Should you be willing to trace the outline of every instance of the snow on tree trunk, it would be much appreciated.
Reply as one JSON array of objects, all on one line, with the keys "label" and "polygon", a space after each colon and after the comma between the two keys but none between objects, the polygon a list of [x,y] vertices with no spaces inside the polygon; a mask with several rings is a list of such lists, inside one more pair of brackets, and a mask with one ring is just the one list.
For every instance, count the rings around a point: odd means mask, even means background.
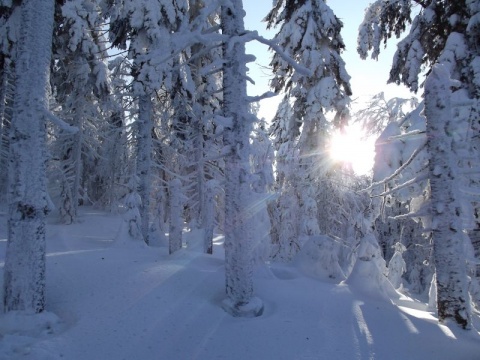
[{"label": "snow on tree trunk", "polygon": [[198,199],[198,209],[195,213],[195,221],[197,227],[203,227],[206,225],[201,223],[204,217],[205,206],[210,206],[204,202],[208,200],[207,198],[205,186],[205,180],[204,157],[204,141],[202,131],[202,125],[199,120],[195,125],[196,130],[195,145],[195,158],[197,178],[196,180],[197,182],[196,187]]},{"label": "snow on tree trunk", "polygon": [[396,250],[393,255],[388,264],[388,279],[396,289],[402,288],[402,276],[406,271],[406,264],[404,260],[402,255],[406,250],[405,246],[398,242],[392,247]]},{"label": "snow on tree trunk", "polygon": [[9,183],[8,204],[9,208],[8,229],[8,239],[4,271],[4,311],[13,311],[42,312],[45,307],[45,218],[48,211],[46,188],[45,159],[45,115],[48,108],[47,97],[52,41],[54,5],[54,0],[24,0],[21,4],[21,13],[20,36],[18,46],[18,57],[16,63],[16,86],[10,142],[9,163]]},{"label": "snow on tree trunk", "polygon": [[2,70],[0,68],[0,78],[1,82],[0,87],[0,201],[5,201],[6,199],[8,179],[8,161],[10,125],[12,117],[12,107],[14,96],[14,67],[13,62],[9,59],[5,57]]},{"label": "snow on tree trunk", "polygon": [[82,161],[83,133],[83,106],[82,108],[83,101],[77,101],[75,118],[73,122],[78,129],[76,133],[72,135],[73,139],[71,148],[73,163],[74,164],[65,166],[73,169],[73,181],[66,174],[62,188],[62,203],[60,209],[59,208],[61,217],[63,223],[70,224],[75,221],[77,216],[81,183],[83,163]]},{"label": "snow on tree trunk", "polygon": [[141,229],[141,224],[142,222],[140,214],[139,208],[141,208],[141,199],[137,191],[139,179],[135,174],[129,181],[128,186],[129,193],[125,196],[125,205],[127,210],[124,216],[124,219],[128,226],[128,233],[131,238],[136,240],[138,239],[143,240]]},{"label": "snow on tree trunk", "polygon": [[204,204],[202,207],[203,209],[203,215],[202,224],[204,231],[204,252],[208,254],[213,254],[213,239],[215,216],[215,205],[214,201],[216,181],[211,179],[207,184],[205,189],[204,196],[204,200],[202,200]]},{"label": "snow on tree trunk", "polygon": [[450,79],[446,70],[441,65],[435,65],[425,84],[425,102],[426,130],[428,139],[427,148],[430,157],[429,166],[429,177],[431,192],[430,205],[432,221],[433,257],[436,270],[437,304],[438,317],[441,323],[451,318],[462,327],[467,329],[470,325],[470,313],[467,286],[466,264],[464,250],[464,237],[462,229],[461,207],[456,188],[459,184],[456,180],[456,155],[457,145],[453,137],[455,126],[452,121]]},{"label": "snow on tree trunk", "polygon": [[140,213],[142,222],[142,235],[147,245],[150,243],[150,200],[151,192],[152,140],[152,135],[153,123],[152,118],[153,110],[153,106],[151,98],[148,94],[139,95],[139,113],[137,121],[137,174],[140,180],[139,185],[139,194],[141,198],[142,205],[140,209]]},{"label": "snow on tree trunk", "polygon": [[223,109],[225,118],[231,119],[231,127],[225,130],[224,145],[230,149],[230,153],[225,160],[225,253],[226,289],[227,298],[223,303],[224,310],[234,316],[254,317],[263,314],[263,304],[261,300],[253,296],[253,265],[251,253],[252,241],[252,235],[248,226],[248,205],[250,188],[249,177],[249,137],[252,125],[251,116],[248,112],[249,106],[246,91],[246,63],[245,44],[239,37],[245,32],[243,19],[244,13],[242,0],[238,0],[227,5],[223,5],[221,11],[221,19],[222,33],[231,38],[223,47],[224,62],[223,73]]},{"label": "snow on tree trunk", "polygon": [[83,121],[84,113],[83,107],[81,104],[78,108],[79,114],[76,115],[77,119],[76,119],[75,123],[79,130],[74,136],[73,150],[74,168],[74,175],[72,195],[73,207],[73,211],[74,219],[76,218],[78,211],[80,189],[81,187],[82,170],[83,166],[82,159],[82,149],[84,141],[83,137]]},{"label": "snow on tree trunk", "polygon": [[170,183],[170,217],[169,240],[169,254],[171,254],[178,250],[182,249],[182,212],[183,208],[181,188],[181,180],[177,179],[173,179]]}]

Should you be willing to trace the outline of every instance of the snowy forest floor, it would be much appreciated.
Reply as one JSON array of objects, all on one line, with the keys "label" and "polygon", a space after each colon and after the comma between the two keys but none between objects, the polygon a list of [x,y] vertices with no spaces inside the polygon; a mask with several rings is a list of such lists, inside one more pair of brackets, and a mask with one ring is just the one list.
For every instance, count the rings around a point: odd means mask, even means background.
[{"label": "snowy forest floor", "polygon": [[[473,330],[462,331],[455,325],[439,325],[432,313],[427,312],[425,304],[405,297],[394,302],[357,292],[347,286],[325,282],[303,275],[294,265],[270,264],[259,267],[255,274],[255,293],[264,301],[265,309],[263,316],[254,319],[234,318],[223,311],[220,304],[224,297],[224,275],[222,237],[216,237],[214,255],[201,254],[201,245],[188,247],[169,257],[167,248],[148,248],[138,243],[125,244],[114,240],[121,237],[122,217],[84,208],[78,223],[71,225],[60,225],[50,218],[47,231],[47,312],[37,316],[0,315],[0,359],[63,360],[127,360],[254,359],[296,360],[331,359],[480,359],[480,320],[475,315]],[[5,213],[0,211],[0,283],[3,282],[3,265],[6,243],[6,226]]]}]

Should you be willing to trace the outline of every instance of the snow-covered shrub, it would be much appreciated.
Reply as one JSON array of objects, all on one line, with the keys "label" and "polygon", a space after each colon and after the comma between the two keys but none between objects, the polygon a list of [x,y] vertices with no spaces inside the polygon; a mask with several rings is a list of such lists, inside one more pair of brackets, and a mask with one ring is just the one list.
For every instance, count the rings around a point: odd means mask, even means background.
[{"label": "snow-covered shrub", "polygon": [[322,235],[311,236],[303,246],[299,253],[294,257],[294,264],[306,274],[313,277],[323,279],[333,279],[339,281],[345,279],[345,275],[339,264],[338,255],[339,249],[339,245],[336,240],[328,236]]}]

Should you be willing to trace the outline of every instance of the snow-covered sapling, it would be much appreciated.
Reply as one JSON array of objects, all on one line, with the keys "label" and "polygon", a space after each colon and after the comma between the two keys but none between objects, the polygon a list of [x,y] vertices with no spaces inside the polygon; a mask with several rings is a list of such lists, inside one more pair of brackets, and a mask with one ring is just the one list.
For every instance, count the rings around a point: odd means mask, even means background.
[{"label": "snow-covered sapling", "polygon": [[141,218],[139,209],[141,206],[141,200],[140,196],[137,191],[138,187],[138,182],[139,180],[137,176],[132,176],[127,186],[129,191],[125,198],[125,205],[127,210],[124,216],[124,220],[128,225],[128,232],[132,239],[143,239],[141,229]]},{"label": "snow-covered sapling", "polygon": [[402,287],[402,276],[406,271],[406,264],[404,260],[402,255],[406,250],[405,246],[398,241],[394,246],[392,246],[395,250],[394,254],[390,260],[388,266],[388,278],[394,287],[398,289]]}]

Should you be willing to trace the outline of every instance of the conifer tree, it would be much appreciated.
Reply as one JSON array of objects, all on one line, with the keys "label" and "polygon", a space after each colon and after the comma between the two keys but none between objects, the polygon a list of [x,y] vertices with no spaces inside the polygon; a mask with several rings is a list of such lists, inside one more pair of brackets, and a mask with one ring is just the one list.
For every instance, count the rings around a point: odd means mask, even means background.
[{"label": "conifer tree", "polygon": [[146,243],[150,243],[150,220],[152,188],[152,161],[153,145],[152,134],[154,130],[154,93],[164,85],[168,88],[171,83],[171,78],[172,61],[163,61],[159,59],[161,54],[171,54],[173,45],[170,36],[186,19],[187,4],[186,0],[154,1],[130,1],[110,1],[107,14],[110,18],[110,38],[113,45],[122,49],[126,49],[128,44],[128,54],[133,63],[132,72],[133,81],[132,88],[132,94],[137,103],[138,112],[135,120],[136,162],[136,171],[140,180],[139,187],[139,193],[142,203],[141,211],[142,225],[142,233]]},{"label": "conifer tree", "polygon": [[[268,27],[279,26],[280,28],[274,39],[282,50],[300,64],[311,70],[313,74],[309,76],[294,71],[293,65],[278,54],[274,54],[271,63],[274,75],[270,85],[276,92],[285,91],[285,97],[272,124],[272,134],[275,140],[274,145],[281,158],[279,162],[279,177],[284,178],[282,170],[286,165],[296,177],[288,186],[294,185],[294,189],[288,189],[284,194],[291,193],[292,197],[287,202],[298,202],[304,223],[288,226],[290,236],[296,237],[295,233],[306,236],[320,234],[320,228],[318,222],[319,213],[331,211],[326,204],[316,204],[319,193],[327,189],[328,177],[326,163],[326,139],[331,130],[331,125],[327,119],[328,113],[332,114],[334,125],[346,125],[351,90],[349,82],[350,78],[345,69],[345,64],[341,57],[341,53],[345,47],[340,32],[343,25],[324,1],[305,1],[279,0],[274,3],[274,7],[266,17]],[[284,154],[289,154],[289,164],[280,164],[283,160]],[[292,242],[287,239],[287,246]]]},{"label": "conifer tree", "polygon": [[106,40],[102,34],[102,20],[99,2],[76,0],[57,6],[56,25],[54,31],[53,55],[55,60],[51,81],[56,102],[59,106],[58,114],[70,124],[78,128],[78,132],[73,135],[61,130],[55,132],[56,138],[53,145],[54,169],[55,177],[60,179],[61,197],[59,207],[62,221],[68,224],[74,221],[77,215],[78,204],[90,201],[95,202],[104,194],[106,189],[101,178],[108,176],[100,166],[101,146],[110,140],[105,130],[108,128],[106,119],[108,115],[106,108],[109,103],[109,76],[106,62],[107,54],[105,44]]},{"label": "conifer tree", "polygon": [[[436,271],[442,275],[436,277],[437,295],[437,307],[440,322],[452,319],[464,328],[468,328],[470,324],[465,286],[466,276],[465,254],[448,254],[448,248],[458,246],[459,238],[442,241],[447,237],[448,229],[439,224],[439,219],[446,215],[452,222],[451,228],[458,232],[457,220],[459,207],[453,204],[461,200],[461,193],[449,191],[459,187],[461,179],[457,176],[448,177],[456,171],[451,170],[463,163],[461,160],[466,153],[463,144],[472,143],[467,132],[457,131],[454,138],[450,132],[453,122],[457,130],[473,128],[478,135],[478,101],[474,100],[478,97],[480,83],[476,75],[479,71],[477,38],[480,30],[478,16],[480,9],[480,2],[476,0],[466,1],[447,1],[433,0],[428,2],[413,0],[392,1],[380,0],[370,5],[365,14],[365,19],[359,29],[358,48],[359,54],[365,58],[371,52],[373,59],[378,56],[382,42],[394,35],[398,37],[411,22],[410,29],[406,37],[399,42],[390,73],[389,82],[403,83],[413,91],[418,91],[422,85],[419,79],[421,71],[426,68],[431,75],[428,80],[431,87],[425,89],[426,144],[429,161],[427,178],[431,188],[429,201],[433,204],[442,204],[446,201],[453,202],[451,206],[444,209],[451,213],[441,215],[432,207],[428,214],[431,220],[427,224],[427,229],[432,230],[433,254]],[[449,160],[448,165],[436,155],[440,145],[437,140],[447,146],[445,155]],[[413,5],[419,5],[419,13],[411,20]],[[435,185],[446,178],[450,179],[442,183],[442,191]],[[451,86],[455,87],[453,93],[447,90]],[[459,110],[467,105],[469,111]],[[449,195],[449,200],[445,199],[444,194]],[[440,171],[443,165],[447,167]],[[473,146],[469,149],[476,151]]]}]

